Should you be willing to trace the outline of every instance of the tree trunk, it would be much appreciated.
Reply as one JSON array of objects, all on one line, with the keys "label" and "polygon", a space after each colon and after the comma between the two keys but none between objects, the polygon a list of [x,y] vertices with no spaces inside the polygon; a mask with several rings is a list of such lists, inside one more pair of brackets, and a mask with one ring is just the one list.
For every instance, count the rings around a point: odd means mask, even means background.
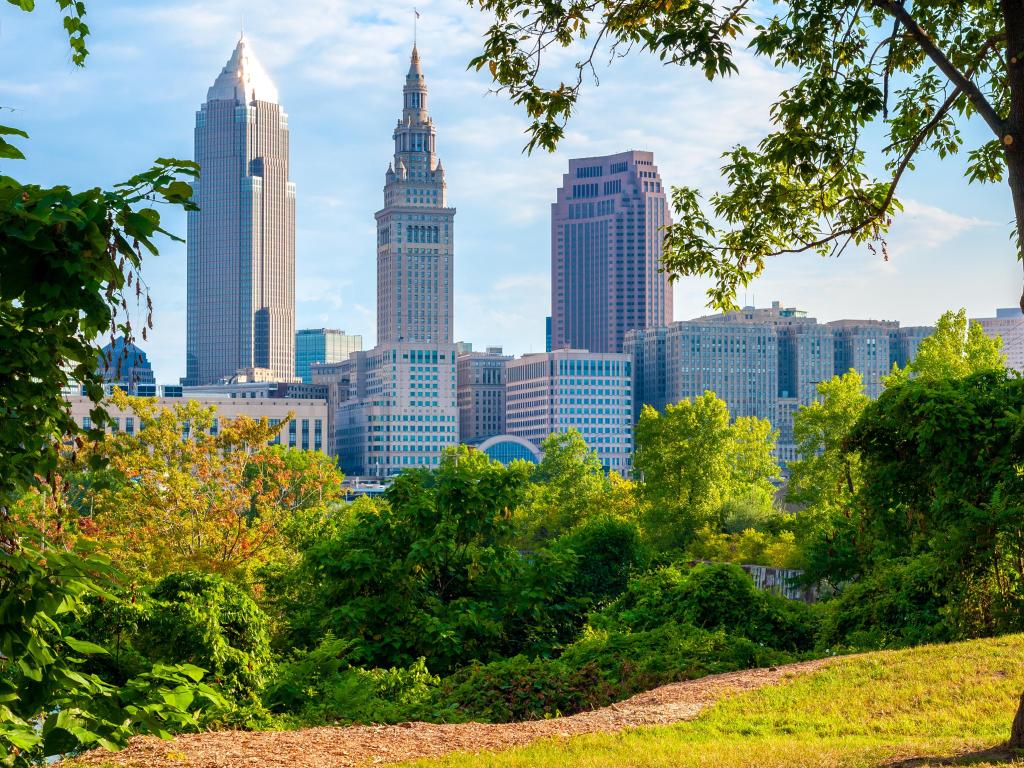
[{"label": "tree trunk", "polygon": [[[1001,0],[1000,5],[1006,28],[1006,43],[1005,62],[1009,95],[1009,114],[1004,124],[1003,136],[999,138],[1003,145],[1005,159],[1008,171],[1008,180],[1012,197],[1017,228],[1016,246],[1017,258],[1021,259],[1021,248],[1024,244],[1024,5],[1018,0]],[[1024,292],[1019,303],[1024,312]]]},{"label": "tree trunk", "polygon": [[1011,749],[1024,749],[1024,694],[1022,694],[1020,703],[1011,727],[1011,733],[1008,745]]}]

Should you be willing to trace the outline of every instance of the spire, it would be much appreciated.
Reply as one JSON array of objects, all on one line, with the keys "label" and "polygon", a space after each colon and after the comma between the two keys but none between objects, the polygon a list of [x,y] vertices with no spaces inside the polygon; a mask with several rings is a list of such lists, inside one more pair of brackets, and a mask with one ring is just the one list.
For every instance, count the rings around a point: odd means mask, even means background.
[{"label": "spire", "polygon": [[422,79],[423,75],[420,64],[420,60],[416,43],[414,43],[412,50],[410,68],[407,77],[407,81],[415,78]]},{"label": "spire", "polygon": [[231,56],[212,86],[208,91],[207,101],[222,100],[233,100],[245,103],[255,100],[278,103],[278,92],[272,81],[256,57],[248,39],[243,32]]}]

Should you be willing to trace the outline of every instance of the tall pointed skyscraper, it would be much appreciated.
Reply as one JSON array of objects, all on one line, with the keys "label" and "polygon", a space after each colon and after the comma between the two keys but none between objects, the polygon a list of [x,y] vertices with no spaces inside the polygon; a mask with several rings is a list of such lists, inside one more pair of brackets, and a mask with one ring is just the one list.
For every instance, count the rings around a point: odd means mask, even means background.
[{"label": "tall pointed skyscraper", "polygon": [[335,411],[335,444],[342,470],[349,476],[389,477],[412,467],[438,467],[442,452],[458,443],[456,352],[453,338],[453,224],[455,209],[446,207],[445,173],[435,153],[435,130],[427,109],[428,93],[415,44],[404,88],[402,115],[394,131],[395,155],[386,175],[384,208],[376,213],[377,229],[378,324],[376,348],[354,353],[338,369],[338,380],[344,384],[348,397]]},{"label": "tall pointed skyscraper", "polygon": [[446,207],[446,189],[443,166],[435,153],[435,128],[428,112],[428,92],[415,44],[403,92],[403,110],[393,135],[395,147],[394,158],[387,171],[384,192],[384,208],[377,212],[378,251],[377,276],[378,285],[377,322],[378,344],[400,341],[425,341],[450,344],[453,339],[453,312],[454,208]]},{"label": "tall pointed skyscraper", "polygon": [[295,187],[289,180],[289,119],[278,102],[278,92],[254,54],[248,40],[243,36],[208,93],[206,101],[196,114],[195,159],[202,166],[194,195],[200,210],[188,215],[187,352],[185,385],[212,383],[250,368],[266,369],[280,381],[294,378],[295,352]]}]

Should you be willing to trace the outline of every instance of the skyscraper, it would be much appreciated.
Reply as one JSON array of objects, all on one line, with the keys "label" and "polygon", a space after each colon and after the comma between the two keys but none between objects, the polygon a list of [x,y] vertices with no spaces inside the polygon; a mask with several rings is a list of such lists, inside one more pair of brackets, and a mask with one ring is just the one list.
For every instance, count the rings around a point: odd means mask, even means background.
[{"label": "skyscraper", "polygon": [[362,335],[348,335],[343,330],[324,328],[301,329],[296,332],[296,359],[295,376],[306,384],[313,381],[311,367],[312,363],[328,364],[341,362],[349,357],[352,352],[362,350]]},{"label": "skyscraper", "polygon": [[289,178],[289,121],[278,101],[278,92],[243,36],[207,94],[207,99],[196,114],[195,157],[201,169],[194,196],[200,210],[188,215],[187,342],[186,385],[208,384],[233,375],[240,369],[265,368],[284,381],[294,378],[295,356],[295,189]]},{"label": "skyscraper", "polygon": [[593,352],[621,352],[627,331],[666,325],[673,320],[671,287],[666,274],[660,271],[663,248],[663,228],[672,222],[666,196],[651,152],[631,151],[609,156],[572,159],[552,209],[551,230],[552,246],[552,348],[588,349]]},{"label": "skyscraper", "polygon": [[384,208],[376,213],[378,238],[377,259],[377,344],[401,341],[451,343],[453,339],[453,278],[454,208],[446,207],[446,187],[443,167],[435,152],[435,129],[428,111],[428,91],[415,44],[403,92],[403,110],[394,132],[394,158],[386,174]]},{"label": "skyscraper", "polygon": [[438,466],[442,451],[459,443],[455,345],[452,341],[453,295],[453,209],[446,207],[444,171],[435,153],[435,129],[427,111],[427,89],[415,44],[403,92],[403,111],[393,134],[396,152],[385,176],[384,208],[376,213],[378,240],[378,311],[377,346],[370,351],[353,353],[336,371],[337,381],[344,381],[348,399],[337,408],[334,425],[341,467],[347,475],[390,476],[408,468]]}]

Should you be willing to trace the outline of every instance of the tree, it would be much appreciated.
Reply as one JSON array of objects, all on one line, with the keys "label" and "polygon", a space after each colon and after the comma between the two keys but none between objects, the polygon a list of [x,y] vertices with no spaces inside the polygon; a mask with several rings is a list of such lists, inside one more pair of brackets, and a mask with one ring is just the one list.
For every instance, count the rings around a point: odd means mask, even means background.
[{"label": "tree", "polygon": [[[673,2],[669,0],[467,0],[495,17],[480,53],[469,66],[489,70],[497,86],[525,109],[531,120],[528,148],[553,149],[562,136],[596,56],[645,51],[668,63],[695,68],[712,81],[740,71],[734,43],[745,40],[755,55],[796,76],[770,109],[775,128],[754,147],[736,146],[725,153],[724,190],[703,202],[697,189],[682,187],[672,191],[677,221],[667,230],[664,263],[671,276],[704,275],[715,280],[708,293],[713,306],[734,309],[736,291],[763,272],[767,257],[787,253],[839,254],[851,243],[885,247],[883,237],[900,205],[896,196],[901,180],[925,152],[944,158],[966,149],[969,181],[988,183],[1008,181],[1015,214],[1014,238],[1018,260],[1024,224],[1024,9],[1018,3],[938,2],[795,0],[755,11],[748,0]],[[584,51],[571,81],[545,85],[548,59],[559,60],[558,47]],[[974,117],[987,125],[988,140],[965,148],[961,127]],[[882,134],[883,150],[870,154],[865,137]]]},{"label": "tree", "polygon": [[706,392],[699,397],[668,405],[662,414],[648,405],[644,407],[636,428],[635,470],[642,479],[642,490],[650,506],[648,531],[663,548],[685,547],[701,527],[721,528],[723,506],[731,499],[748,498],[770,506],[774,488],[773,481],[780,473],[773,454],[776,436],[767,421],[743,416],[731,424],[728,408],[714,393]]},{"label": "tree", "polygon": [[940,317],[932,334],[921,341],[915,358],[902,369],[894,365],[893,372],[882,380],[886,387],[895,386],[911,377],[931,381],[959,379],[975,373],[1001,371],[1005,369],[1006,357],[1001,353],[1002,341],[1001,337],[989,338],[980,323],[967,320],[966,310],[962,308],[958,312],[947,311]]},{"label": "tree", "polygon": [[323,502],[341,498],[341,475],[330,461],[300,459],[269,444],[283,426],[244,417],[216,420],[216,409],[191,400],[161,410],[149,399],[128,397],[118,390],[111,399],[119,408],[131,410],[144,427],[132,435],[121,432],[86,445],[84,449],[100,455],[120,480],[93,491],[88,506],[93,512],[86,533],[97,540],[131,573],[145,580],[184,570],[221,574],[234,579],[247,579],[252,568],[282,552],[286,530],[295,529],[297,537],[306,536],[294,513],[301,510],[321,517]]},{"label": "tree", "polygon": [[819,400],[798,409],[794,417],[794,437],[799,458],[788,465],[790,476],[787,488],[787,501],[803,506],[796,518],[804,545],[808,580],[816,581],[825,579],[834,586],[850,576],[859,561],[849,545],[854,499],[862,483],[859,453],[848,448],[847,439],[871,399],[864,393],[862,377],[854,370],[817,384]]}]

